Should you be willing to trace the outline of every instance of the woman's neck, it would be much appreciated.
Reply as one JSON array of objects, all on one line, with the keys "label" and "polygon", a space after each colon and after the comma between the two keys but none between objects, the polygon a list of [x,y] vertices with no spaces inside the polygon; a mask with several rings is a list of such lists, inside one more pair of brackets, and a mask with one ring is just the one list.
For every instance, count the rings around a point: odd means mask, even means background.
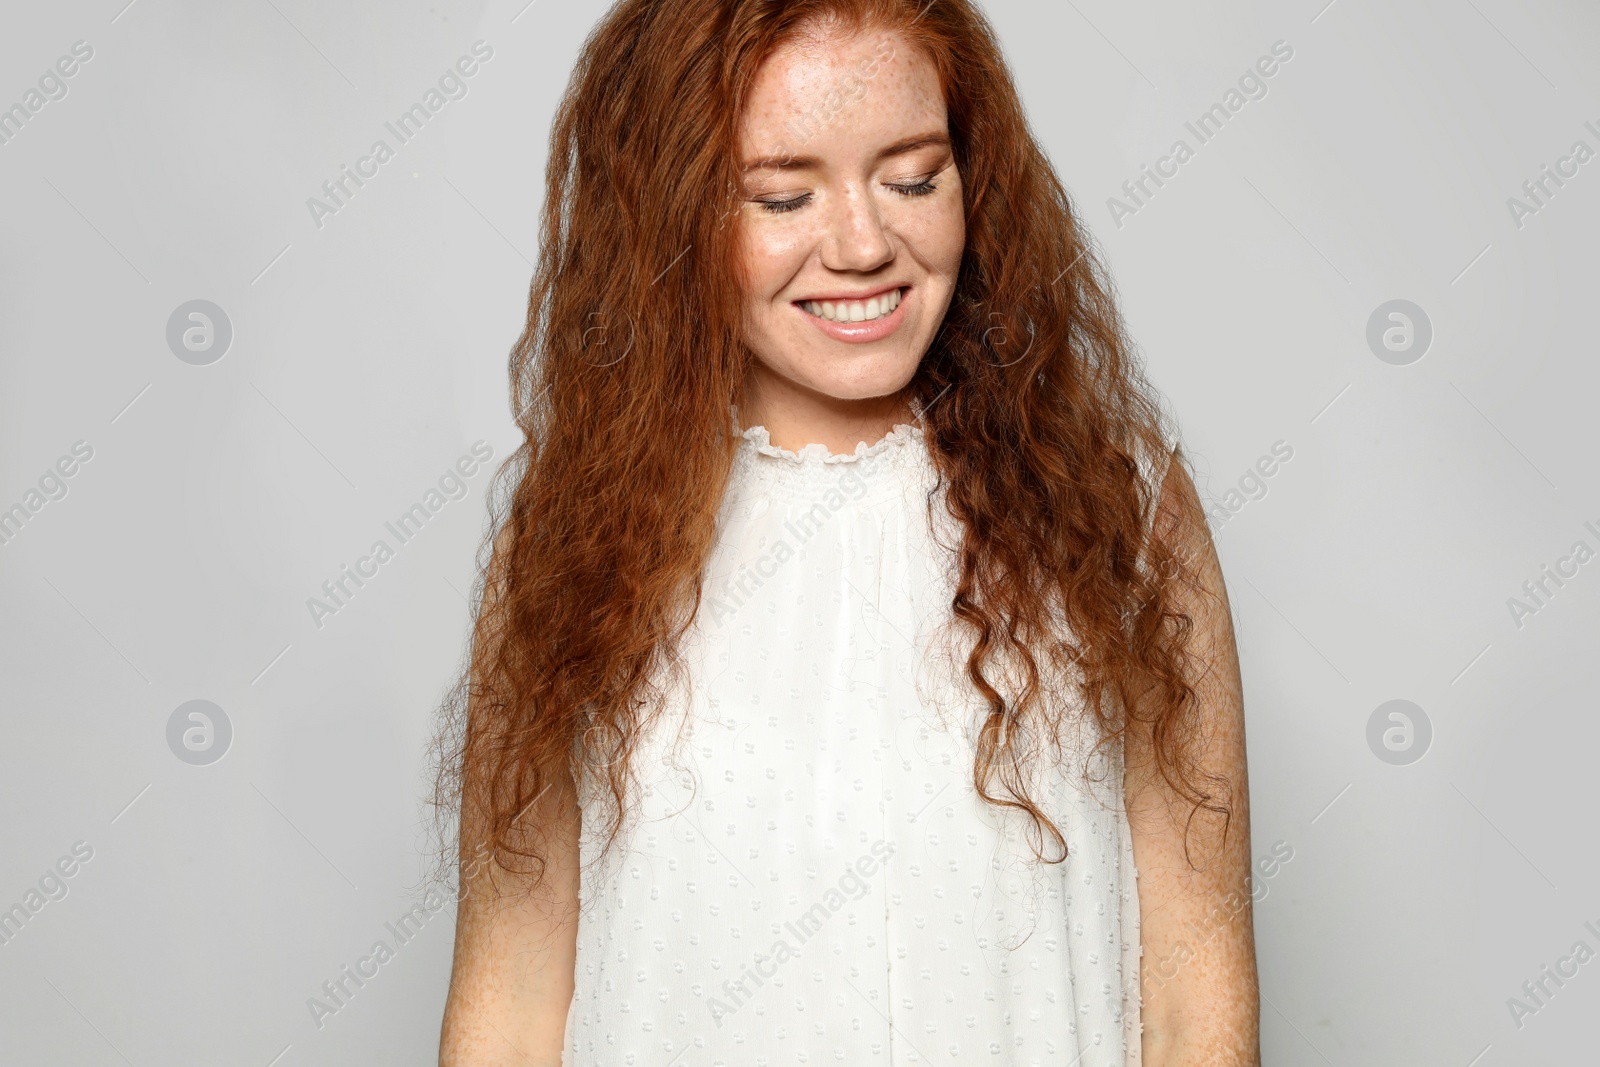
[{"label": "woman's neck", "polygon": [[773,445],[796,452],[808,444],[819,443],[835,454],[851,454],[859,443],[873,444],[885,437],[897,424],[914,422],[908,387],[885,396],[845,400],[786,384],[775,387],[761,376],[753,376],[737,406],[741,427],[764,426]]}]

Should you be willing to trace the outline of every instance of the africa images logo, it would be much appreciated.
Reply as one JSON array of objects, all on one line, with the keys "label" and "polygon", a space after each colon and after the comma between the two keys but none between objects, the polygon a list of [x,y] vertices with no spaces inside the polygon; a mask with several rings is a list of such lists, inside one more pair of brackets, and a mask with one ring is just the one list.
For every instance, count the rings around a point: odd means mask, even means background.
[{"label": "africa images logo", "polygon": [[1160,189],[1181,173],[1181,168],[1196,156],[1199,148],[1217,137],[1230,120],[1250,102],[1263,99],[1269,94],[1269,82],[1295,54],[1292,45],[1281,39],[1272,44],[1269,55],[1263,55],[1237,79],[1237,87],[1228,87],[1219,102],[1214,103],[1194,120],[1183,124],[1196,143],[1192,146],[1186,137],[1177,137],[1166,154],[1156,160],[1153,167],[1149,164],[1141,164],[1139,176],[1125,181],[1120,188],[1126,199],[1114,196],[1107,198],[1107,207],[1117,230],[1125,226],[1125,220],[1143,209]]},{"label": "africa images logo", "polygon": [[848,468],[826,493],[806,511],[783,524],[784,535],[780,535],[774,544],[754,560],[740,563],[735,573],[728,575],[708,598],[710,621],[719,627],[737,613],[766,582],[800,551],[847,502],[861,499],[868,491],[866,480],[854,469]]},{"label": "africa images logo", "polygon": [[469,453],[462,456],[438,478],[436,487],[430,487],[422,498],[392,521],[385,521],[384,527],[397,543],[395,547],[382,537],[374,541],[368,552],[355,560],[354,565],[343,564],[336,576],[322,583],[323,598],[307,597],[306,605],[313,625],[319,630],[323,628],[326,618],[337,615],[369,581],[379,574],[382,567],[396,557],[398,547],[411,543],[431,519],[440,513],[449,502],[464,499],[470,491],[468,480],[493,458],[493,447],[481,439],[472,444]]},{"label": "africa images logo", "polygon": [[307,199],[306,205],[315,227],[321,231],[327,217],[338,214],[368,181],[378,176],[381,167],[396,157],[398,147],[407,144],[419,134],[427,123],[451,101],[464,98],[469,92],[468,78],[473,77],[494,55],[494,49],[481,39],[471,46],[471,55],[463,55],[437,79],[437,87],[429,86],[420,100],[401,113],[394,122],[385,122],[384,126],[396,142],[394,147],[383,137],[374,141],[367,154],[357,159],[353,170],[349,165],[341,164],[339,176],[322,183],[324,199],[313,196]]}]

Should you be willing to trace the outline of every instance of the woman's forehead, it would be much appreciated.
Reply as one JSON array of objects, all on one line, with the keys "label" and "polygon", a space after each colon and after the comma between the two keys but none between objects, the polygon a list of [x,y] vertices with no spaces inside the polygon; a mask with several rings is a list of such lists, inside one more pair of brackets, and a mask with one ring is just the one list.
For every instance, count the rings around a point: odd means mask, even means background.
[{"label": "woman's forehead", "polygon": [[740,147],[745,165],[770,156],[816,154],[805,150],[826,147],[829,134],[849,133],[862,126],[880,124],[885,115],[895,119],[894,125],[936,126],[945,113],[942,89],[932,64],[894,32],[875,31],[860,33],[837,33],[821,41],[809,38],[780,45],[763,63],[752,84],[741,120]]}]

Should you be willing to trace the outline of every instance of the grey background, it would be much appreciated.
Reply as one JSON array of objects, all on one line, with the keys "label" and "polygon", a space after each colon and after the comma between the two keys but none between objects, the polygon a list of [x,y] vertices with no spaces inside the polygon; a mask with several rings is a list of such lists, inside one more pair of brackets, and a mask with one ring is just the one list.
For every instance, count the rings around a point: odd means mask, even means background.
[{"label": "grey background", "polygon": [[[0,106],[11,106],[79,39],[95,52],[0,154],[0,508],[10,508],[80,439],[94,455],[1,551],[0,908],[16,903],[80,840],[95,852],[0,953],[0,1060],[36,1064],[431,1062],[447,979],[452,916],[445,908],[320,1029],[305,1003],[409,909],[423,888],[425,749],[435,704],[462,661],[486,471],[319,629],[306,604],[480,440],[502,460],[515,445],[503,367],[524,315],[550,115],[599,4],[111,0],[7,6],[0,41]],[[1038,133],[1108,255],[1131,327],[1182,426],[1205,496],[1220,501],[1278,441],[1294,449],[1257,498],[1215,522],[1236,615],[1246,683],[1255,855],[1284,840],[1295,850],[1256,909],[1267,1063],[1562,1065],[1592,1057],[1600,962],[1590,962],[1519,1028],[1506,1002],[1600,923],[1593,797],[1599,562],[1587,564],[1519,627],[1507,601],[1600,523],[1593,403],[1600,160],[1591,161],[1519,228],[1506,201],[1600,123],[1600,10],[1576,1],[990,2]],[[479,38],[495,50],[467,86],[319,229],[305,203],[375,140]],[[1279,39],[1295,54],[1196,156],[1119,228],[1106,201],[1157,157]],[[1423,307],[1435,334],[1423,359],[1397,367],[1367,348],[1368,316],[1395,298]],[[224,308],[234,333],[223,359],[191,366],[167,347],[168,316],[197,298]],[[1425,710],[1433,732],[1424,758],[1394,766],[1368,748],[1368,720],[1379,705],[1403,698]],[[225,757],[197,766],[168,749],[168,717],[188,700],[215,701],[233,728]]]}]

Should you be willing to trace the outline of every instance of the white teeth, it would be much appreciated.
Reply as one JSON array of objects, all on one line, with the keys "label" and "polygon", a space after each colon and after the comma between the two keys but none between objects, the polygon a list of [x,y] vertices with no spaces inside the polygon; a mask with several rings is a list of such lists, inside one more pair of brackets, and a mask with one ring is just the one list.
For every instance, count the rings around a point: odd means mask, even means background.
[{"label": "white teeth", "polygon": [[890,313],[900,304],[902,290],[896,289],[865,301],[805,301],[801,304],[808,312],[819,317],[839,322],[858,322],[874,320]]}]

